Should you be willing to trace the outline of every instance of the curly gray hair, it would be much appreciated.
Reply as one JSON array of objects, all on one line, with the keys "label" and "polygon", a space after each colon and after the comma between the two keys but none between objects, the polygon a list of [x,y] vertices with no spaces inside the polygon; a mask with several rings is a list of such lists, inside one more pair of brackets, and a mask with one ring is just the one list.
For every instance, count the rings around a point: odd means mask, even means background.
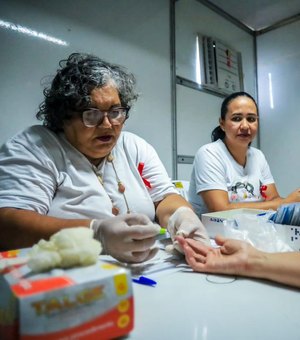
[{"label": "curly gray hair", "polygon": [[136,80],[133,74],[128,72],[124,67],[110,63],[90,54],[74,53],[69,56],[67,60],[61,60],[59,63],[60,68],[53,79],[49,88],[45,88],[43,92],[45,97],[44,101],[40,104],[38,113],[36,114],[36,118],[43,121],[43,125],[56,132],[63,130],[64,121],[73,117],[77,112],[88,108],[91,104],[91,100],[90,95],[93,89],[104,86],[111,83],[118,91],[122,107],[123,106],[131,107],[132,103],[139,97],[135,89]]}]

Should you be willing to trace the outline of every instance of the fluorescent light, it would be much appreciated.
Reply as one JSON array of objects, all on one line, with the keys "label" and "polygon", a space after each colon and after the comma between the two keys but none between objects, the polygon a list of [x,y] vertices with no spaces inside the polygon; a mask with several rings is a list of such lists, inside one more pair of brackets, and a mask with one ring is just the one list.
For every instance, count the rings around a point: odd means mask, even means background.
[{"label": "fluorescent light", "polygon": [[195,62],[196,68],[195,73],[196,71],[196,82],[199,84],[201,84],[201,63],[200,59],[199,42],[199,38],[197,34],[196,39],[196,53],[195,58],[196,58]]},{"label": "fluorescent light", "polygon": [[38,32],[29,28],[16,24],[4,21],[0,19],[0,27],[8,29],[19,32],[20,33],[26,34],[30,36],[42,39],[59,45],[67,46],[70,45],[66,42],[60,39],[53,37],[41,32]]},{"label": "fluorescent light", "polygon": [[274,109],[273,95],[272,82],[272,77],[271,73],[268,73],[269,85],[269,92],[270,104],[270,108],[273,109]]}]

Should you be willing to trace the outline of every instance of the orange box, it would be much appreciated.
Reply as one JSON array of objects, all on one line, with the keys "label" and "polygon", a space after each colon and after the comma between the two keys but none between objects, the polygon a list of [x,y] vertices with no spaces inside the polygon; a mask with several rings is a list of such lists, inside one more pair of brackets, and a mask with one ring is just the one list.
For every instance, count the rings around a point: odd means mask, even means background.
[{"label": "orange box", "polygon": [[45,273],[34,274],[26,264],[17,264],[15,259],[25,257],[27,249],[0,253],[0,339],[46,340],[59,339],[109,339],[126,335],[134,328],[134,303],[131,276],[128,270],[99,260],[95,265],[68,269],[54,269]]}]

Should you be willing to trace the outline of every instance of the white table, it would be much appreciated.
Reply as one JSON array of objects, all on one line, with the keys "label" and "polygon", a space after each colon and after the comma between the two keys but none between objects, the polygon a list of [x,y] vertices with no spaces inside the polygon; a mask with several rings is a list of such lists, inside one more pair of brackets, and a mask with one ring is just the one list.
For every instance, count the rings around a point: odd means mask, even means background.
[{"label": "white table", "polygon": [[[234,339],[245,340],[249,339],[258,340],[300,340],[300,290],[262,280],[202,274],[187,271],[166,274],[156,278],[157,286],[151,287],[133,283],[135,306],[135,327],[127,338],[140,340],[181,339],[230,340]],[[208,281],[221,282],[213,283]]]}]

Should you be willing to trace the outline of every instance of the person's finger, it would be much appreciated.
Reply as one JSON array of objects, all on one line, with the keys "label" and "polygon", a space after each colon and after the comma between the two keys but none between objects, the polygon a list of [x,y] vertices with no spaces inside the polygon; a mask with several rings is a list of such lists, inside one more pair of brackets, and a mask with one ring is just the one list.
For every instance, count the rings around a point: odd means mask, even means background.
[{"label": "person's finger", "polygon": [[158,252],[159,251],[159,247],[153,247],[155,248],[151,248],[148,256],[145,260],[147,261],[153,258]]},{"label": "person's finger", "polygon": [[174,247],[179,253],[184,254],[183,248],[181,246],[177,240],[176,239],[173,243]]},{"label": "person's finger", "polygon": [[200,255],[196,258],[193,251],[189,246],[185,246],[184,249],[186,261],[192,268],[193,270],[203,272],[205,269],[205,256],[202,256]]},{"label": "person's finger", "polygon": [[221,252],[226,255],[230,255],[235,253],[241,249],[246,243],[239,240],[231,239],[227,239],[220,248]]},{"label": "person's finger", "polygon": [[127,243],[128,245],[128,249],[132,252],[143,252],[147,251],[155,245],[156,241],[156,239],[152,237],[153,238],[146,238],[141,240],[135,239],[136,240],[131,240]]},{"label": "person's finger", "polygon": [[131,262],[136,263],[144,262],[149,260],[154,257],[157,253],[159,249],[159,248],[154,247],[156,248],[149,249],[145,251],[141,252],[132,252],[132,258]]},{"label": "person's finger", "polygon": [[182,249],[184,253],[184,255],[189,255],[187,256],[192,257],[196,259],[196,261],[204,262],[206,258],[206,255],[204,255],[194,250],[187,242],[183,245]]},{"label": "person's finger", "polygon": [[224,255],[230,255],[234,253],[236,249],[237,248],[233,248],[232,245],[233,244],[229,244],[227,243],[220,247],[221,253]]},{"label": "person's finger", "polygon": [[223,236],[219,234],[217,236],[216,234],[215,240],[216,244],[220,246],[222,246],[226,240],[227,239]]},{"label": "person's finger", "polygon": [[194,239],[185,239],[187,244],[192,248],[195,253],[199,253],[205,256],[206,256],[208,252],[212,249],[214,249],[210,246],[207,246],[207,245],[201,242],[193,240]]},{"label": "person's finger", "polygon": [[187,244],[185,238],[181,236],[176,236],[175,238],[176,242],[177,240],[178,242],[182,248],[183,250],[183,247]]},{"label": "person's finger", "polygon": [[127,237],[128,237],[135,240],[141,240],[149,238],[153,238],[159,234],[161,227],[157,224],[153,224],[153,223],[149,225],[134,225],[130,226],[126,229]]},{"label": "person's finger", "polygon": [[211,242],[209,238],[208,238],[203,234],[197,232],[197,233],[194,234],[193,239],[197,241],[201,242],[207,246],[211,247],[209,246],[211,246]]},{"label": "person's finger", "polygon": [[133,263],[134,261],[133,262],[133,257],[131,253],[132,252],[127,252],[126,254],[125,252],[121,254],[118,253],[116,254],[111,253],[113,254],[110,254],[120,262],[125,263]]},{"label": "person's finger", "polygon": [[192,256],[195,258],[196,262],[206,263],[205,262],[207,261],[207,257],[201,254],[196,254],[196,253]]},{"label": "person's finger", "polygon": [[[159,250],[159,249],[160,248],[156,247],[154,248],[153,248],[144,253],[141,257],[138,257],[139,262],[142,262],[147,261],[151,259],[156,255]],[[134,258],[137,259],[136,254],[137,253],[133,253]]]},{"label": "person's finger", "polygon": [[174,246],[174,244],[170,244],[166,246],[165,249],[166,252],[171,255],[178,256],[182,256],[183,254],[177,250]]},{"label": "person's finger", "polygon": [[153,224],[149,217],[147,215],[135,213],[132,213],[124,215],[121,217],[129,226],[138,225],[142,225]]},{"label": "person's finger", "polygon": [[165,250],[167,253],[173,255],[174,253],[174,248],[173,244],[168,244],[170,245],[166,245]]},{"label": "person's finger", "polygon": [[197,225],[193,225],[190,223],[182,223],[176,232],[176,236],[181,236],[185,238],[193,238],[194,235],[198,230],[199,229]]},{"label": "person's finger", "polygon": [[197,262],[201,262],[202,263],[206,262],[207,255],[205,252],[205,254],[194,250],[194,249],[187,244],[186,244],[183,249],[185,253],[186,253],[190,256],[194,258]]}]

